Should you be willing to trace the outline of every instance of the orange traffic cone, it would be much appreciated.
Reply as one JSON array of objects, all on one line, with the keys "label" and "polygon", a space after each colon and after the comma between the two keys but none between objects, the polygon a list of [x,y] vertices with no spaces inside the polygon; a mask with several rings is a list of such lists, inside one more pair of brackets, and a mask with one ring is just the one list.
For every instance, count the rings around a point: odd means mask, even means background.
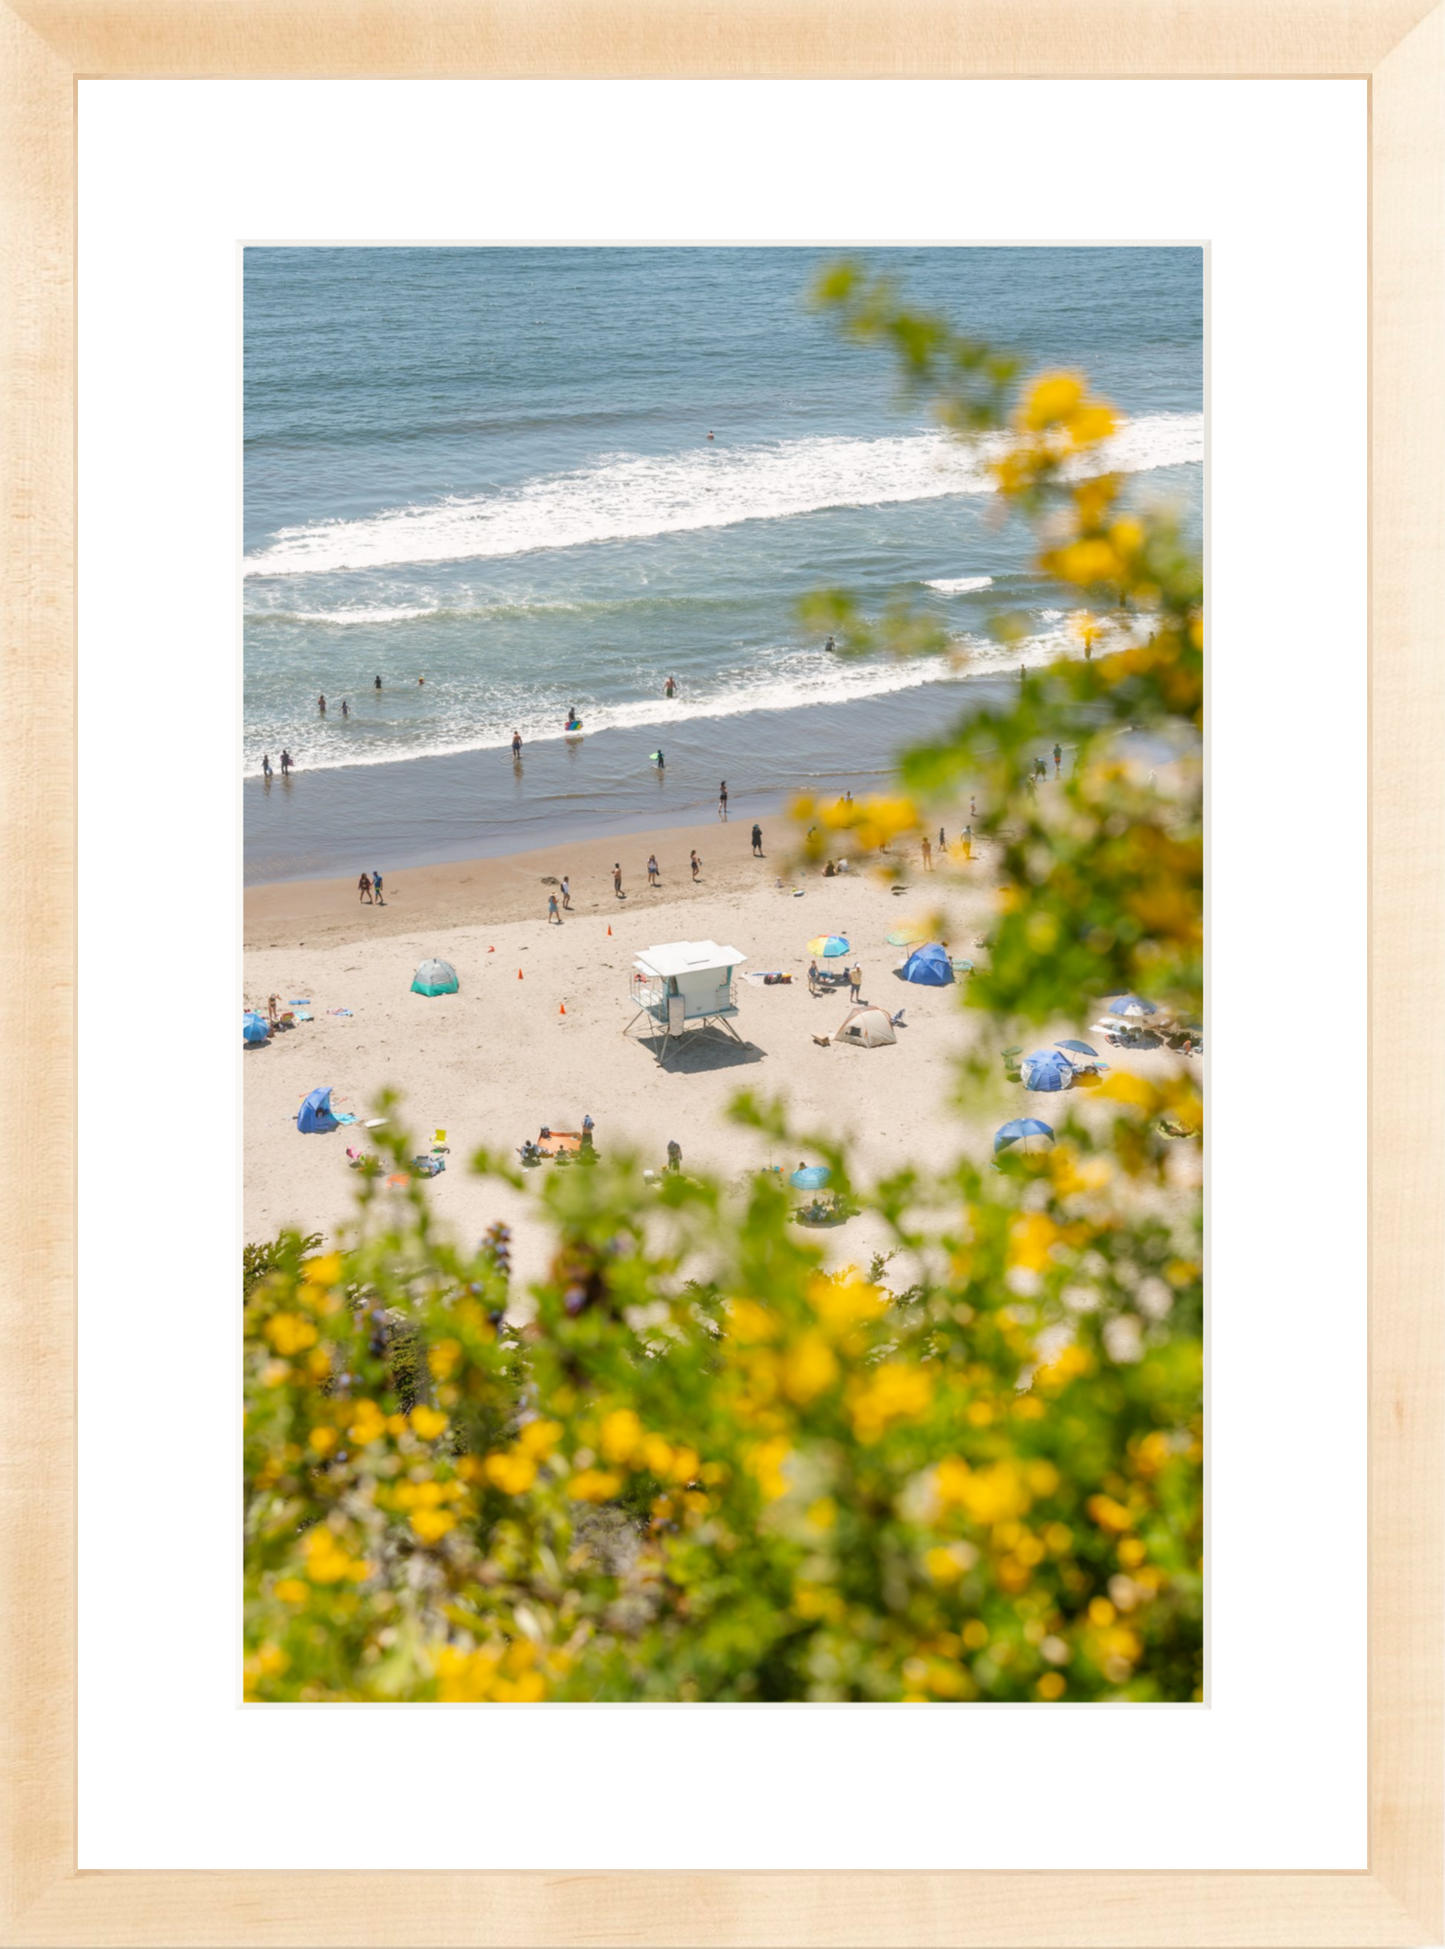
[{"label": "orange traffic cone", "polygon": [[611,928],[610,924],[608,924],[607,929],[607,935],[611,938],[613,931]]},{"label": "orange traffic cone", "polygon": [[523,979],[523,972],[519,967],[517,977],[519,980]]},{"label": "orange traffic cone", "polygon": [[559,1015],[564,1016],[565,1018],[566,1013],[565,1004],[561,1004],[559,1007]]}]

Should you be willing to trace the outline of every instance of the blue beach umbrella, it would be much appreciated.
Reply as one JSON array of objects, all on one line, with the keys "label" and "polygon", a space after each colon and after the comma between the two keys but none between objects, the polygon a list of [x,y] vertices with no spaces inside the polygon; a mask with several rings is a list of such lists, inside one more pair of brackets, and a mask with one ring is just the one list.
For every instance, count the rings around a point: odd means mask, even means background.
[{"label": "blue beach umbrella", "polygon": [[942,946],[936,943],[929,943],[917,949],[908,958],[899,972],[904,980],[914,984],[940,986],[953,983],[954,971],[948,955]]},{"label": "blue beach umbrella", "polygon": [[243,1043],[249,1045],[257,1045],[265,1043],[269,1039],[270,1027],[266,1017],[253,1011],[248,1011],[243,1014]]},{"label": "blue beach umbrella", "polygon": [[1030,1117],[1013,1120],[1000,1127],[994,1138],[994,1155],[1016,1143],[1026,1146],[1031,1139],[1043,1139],[1050,1146],[1054,1140],[1053,1129],[1040,1119]]},{"label": "blue beach umbrella", "polygon": [[1155,1005],[1134,994],[1128,993],[1120,995],[1105,997],[1110,1012],[1117,1016],[1153,1016],[1157,1011]]},{"label": "blue beach umbrella", "polygon": [[839,935],[818,936],[807,944],[807,950],[810,954],[822,956],[826,958],[839,956],[850,952],[850,944],[847,938]]},{"label": "blue beach umbrella", "polygon": [[1073,1068],[1067,1057],[1059,1049],[1035,1051],[1023,1057],[1020,1063],[1020,1078],[1024,1087],[1032,1091],[1047,1092],[1063,1090],[1072,1086],[1074,1075]]},{"label": "blue beach umbrella", "polygon": [[811,1190],[823,1188],[830,1182],[831,1172],[828,1167],[820,1166],[809,1167],[803,1166],[793,1172],[789,1179],[790,1185],[796,1188]]},{"label": "blue beach umbrella", "polygon": [[1097,1059],[1097,1051],[1081,1040],[1066,1040],[1057,1041],[1056,1048],[1081,1054],[1092,1059]]}]

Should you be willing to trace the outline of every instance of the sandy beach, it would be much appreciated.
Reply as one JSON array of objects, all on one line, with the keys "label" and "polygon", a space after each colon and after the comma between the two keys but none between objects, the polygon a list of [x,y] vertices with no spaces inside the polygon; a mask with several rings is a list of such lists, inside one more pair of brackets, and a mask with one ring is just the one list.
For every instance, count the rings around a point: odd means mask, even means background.
[{"label": "sandy beach", "polygon": [[[816,1161],[803,1144],[795,1157],[726,1119],[727,1105],[741,1088],[788,1101],[796,1127],[853,1140],[855,1168],[865,1182],[910,1161],[941,1167],[962,1153],[985,1157],[996,1122],[1064,1106],[1004,1081],[968,1122],[952,1105],[956,1058],[991,1027],[960,1004],[960,988],[905,984],[894,972],[907,954],[884,937],[911,922],[948,941],[954,955],[979,960],[993,905],[993,874],[987,857],[924,874],[912,847],[902,894],[872,871],[831,877],[787,864],[788,825],[774,821],[775,852],[752,856],[748,820],[407,871],[385,879],[383,907],[361,903],[354,882],[288,882],[246,891],[245,1002],[305,1002],[312,1019],[245,1053],[245,1236],[259,1242],[288,1224],[340,1238],[352,1214],[356,1182],[344,1153],[362,1139],[350,1126],[322,1136],[297,1133],[295,1113],[308,1090],[329,1084],[336,1109],[364,1117],[386,1086],[402,1093],[402,1117],[426,1148],[439,1128],[451,1147],[447,1170],[425,1187],[436,1214],[466,1239],[500,1219],[515,1227],[515,1265],[522,1280],[541,1271],[546,1247],[522,1193],[472,1176],[466,1161],[479,1144],[511,1152],[543,1127],[575,1130],[590,1113],[600,1149],[629,1148],[660,1170],[670,1139],[681,1144],[685,1163],[730,1177],[764,1165]],[[743,972],[789,971],[790,985],[738,982],[740,1044],[706,1031],[659,1064],[648,1041],[630,1033],[629,973],[636,953],[663,942],[709,938],[747,955]],[[907,1013],[894,1045],[872,1050],[814,1043],[847,1016],[847,995],[809,996],[807,940],[821,933],[843,933],[863,971],[862,998]],[[886,1238],[867,1213],[819,1236],[829,1262],[867,1264]],[[459,993],[429,998],[409,992],[415,967],[431,955],[453,962]],[[572,912],[549,924],[545,876],[570,875]],[[1163,1050],[1112,1057],[1145,1074],[1175,1066]],[[645,861],[655,850],[663,884],[649,888]],[[691,881],[687,856],[695,846],[704,864],[699,884]],[[625,900],[612,892],[613,861],[623,865]],[[1052,1033],[1087,1033],[1086,1013]]]},{"label": "sandy beach", "polygon": [[[943,1162],[967,1135],[947,1103],[955,1081],[951,1061],[986,1024],[958,1006],[959,989],[906,985],[892,972],[906,951],[886,944],[886,933],[947,911],[953,952],[973,956],[992,907],[989,868],[982,859],[928,875],[914,873],[900,895],[874,874],[789,871],[781,851],[759,859],[751,853],[747,820],[403,873],[385,879],[383,908],[360,903],[354,882],[289,882],[246,892],[245,1001],[306,1001],[313,1019],[244,1054],[247,1238],[262,1240],[289,1223],[337,1236],[351,1215],[356,1180],[344,1157],[354,1131],[301,1136],[293,1119],[308,1090],[330,1084],[336,1107],[363,1116],[385,1086],[402,1091],[404,1116],[419,1137],[447,1130],[448,1170],[426,1187],[436,1212],[469,1238],[499,1218],[516,1225],[518,1273],[540,1268],[521,1197],[469,1174],[465,1160],[479,1143],[510,1150],[545,1126],[574,1129],[592,1114],[599,1148],[630,1147],[660,1169],[669,1139],[681,1143],[685,1162],[729,1176],[771,1162],[792,1169],[801,1161],[725,1120],[726,1106],[740,1088],[787,1098],[800,1128],[853,1136],[863,1173],[883,1172],[910,1156]],[[739,981],[738,1045],[709,1030],[659,1066],[649,1042],[628,1034],[630,969],[636,952],[664,941],[712,939],[743,951],[746,972],[784,970],[796,978],[786,986]],[[848,1014],[847,995],[811,998],[805,981],[810,937],[841,931],[863,971],[863,998],[907,1013],[895,1045],[871,1050],[815,1044]],[[830,1258],[865,1262],[882,1238],[866,1215],[826,1235]],[[415,966],[434,954],[454,963],[460,993],[429,999],[409,992]],[[547,922],[545,874],[570,874],[572,908],[560,925]],[[647,886],[646,858],[655,849],[663,885]],[[704,862],[700,883],[692,884],[687,857],[694,846]],[[612,892],[613,860],[624,866],[625,900]]]}]

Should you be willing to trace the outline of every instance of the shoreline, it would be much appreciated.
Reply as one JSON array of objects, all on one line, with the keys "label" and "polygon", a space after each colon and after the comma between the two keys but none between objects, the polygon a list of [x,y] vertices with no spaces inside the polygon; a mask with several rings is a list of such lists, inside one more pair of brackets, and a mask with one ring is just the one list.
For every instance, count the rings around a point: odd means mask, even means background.
[{"label": "shoreline", "polygon": [[[360,900],[357,877],[326,876],[246,886],[243,898],[243,946],[246,951],[337,946],[438,930],[533,921],[562,934],[576,921],[601,919],[632,934],[647,908],[665,909],[776,888],[775,880],[805,888],[805,899],[833,887],[815,867],[799,865],[794,848],[796,829],[785,811],[756,812],[750,808],[730,813],[729,819],[559,841],[543,847],[383,871],[383,907]],[[572,909],[558,925],[547,920],[547,899],[564,873],[570,877]],[[895,848],[892,857],[907,864],[914,894],[925,881],[916,844]],[[763,858],[752,855],[750,834],[755,818],[763,827]],[[649,887],[645,868],[649,854],[657,855],[662,885]],[[625,898],[618,900],[611,884],[614,861],[623,867]],[[688,854],[695,849],[703,862],[699,882],[692,882]]]},{"label": "shoreline", "polygon": [[[876,791],[893,773],[899,751],[938,736],[963,714],[986,708],[1006,690],[1001,681],[981,674],[971,678],[931,682],[881,697],[679,723],[666,737],[613,727],[571,744],[558,738],[527,746],[515,764],[509,751],[420,757],[386,764],[325,769],[266,782],[254,776],[242,781],[244,876],[247,889],[349,876],[353,887],[361,870],[407,871],[606,841],[620,843],[712,826],[719,779],[728,778],[734,819],[775,818],[799,792],[830,798]],[[651,746],[666,750],[665,771],[650,763]]]}]

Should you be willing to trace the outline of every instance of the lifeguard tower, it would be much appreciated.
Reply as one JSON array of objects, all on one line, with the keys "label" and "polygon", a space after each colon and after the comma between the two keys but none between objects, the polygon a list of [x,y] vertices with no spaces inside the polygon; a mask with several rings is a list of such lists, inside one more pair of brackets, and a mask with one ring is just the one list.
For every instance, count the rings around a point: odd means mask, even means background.
[{"label": "lifeguard tower", "polygon": [[630,980],[630,999],[637,1009],[623,1033],[632,1033],[643,1020],[649,1025],[641,1034],[662,1035],[656,1054],[660,1064],[666,1060],[670,1044],[685,1035],[714,1025],[741,1042],[731,1023],[738,1013],[733,972],[747,957],[734,948],[710,941],[680,942],[648,948],[636,958]]}]

